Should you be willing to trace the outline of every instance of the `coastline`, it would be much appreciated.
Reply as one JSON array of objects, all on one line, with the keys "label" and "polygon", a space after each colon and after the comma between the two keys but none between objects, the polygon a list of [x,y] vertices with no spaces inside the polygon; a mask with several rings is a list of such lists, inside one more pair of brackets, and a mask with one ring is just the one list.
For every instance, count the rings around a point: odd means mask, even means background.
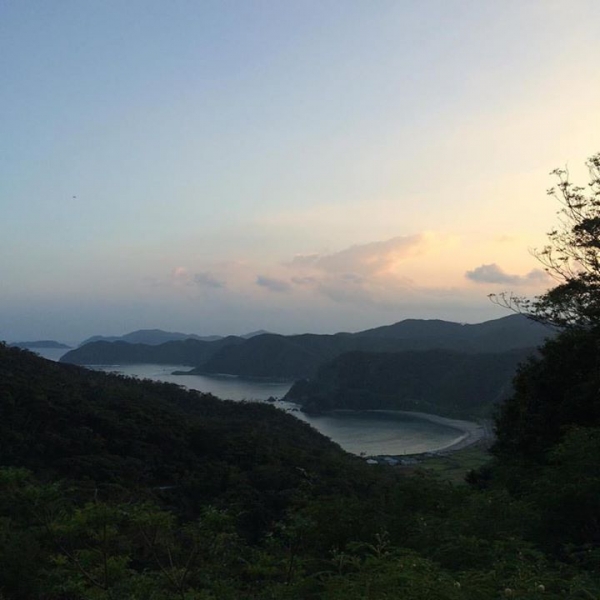
[{"label": "coastline", "polygon": [[395,411],[403,414],[414,415],[438,424],[454,428],[462,432],[462,435],[454,441],[444,446],[422,454],[437,454],[453,452],[484,441],[491,441],[492,437],[491,433],[486,427],[484,423],[448,418],[426,413],[407,411]]},{"label": "coastline", "polygon": [[[404,459],[416,459],[420,457],[426,457],[444,455],[478,444],[491,442],[494,437],[488,425],[485,421],[481,422],[477,422],[458,419],[454,419],[433,414],[414,411],[394,410],[375,410],[370,412],[377,412],[383,414],[397,415],[399,414],[416,417],[427,420],[434,423],[455,429],[462,433],[459,437],[448,444],[425,452],[399,455],[385,455],[386,457],[400,461]],[[384,455],[380,455],[369,458],[382,458]]]}]

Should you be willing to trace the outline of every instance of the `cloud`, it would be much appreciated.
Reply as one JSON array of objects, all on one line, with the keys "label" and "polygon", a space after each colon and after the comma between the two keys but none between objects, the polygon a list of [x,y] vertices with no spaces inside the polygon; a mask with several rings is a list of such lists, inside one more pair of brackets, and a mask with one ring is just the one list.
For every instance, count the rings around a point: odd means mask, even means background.
[{"label": "cloud", "polygon": [[495,262],[488,264],[484,264],[472,270],[466,271],[465,277],[476,283],[492,284],[527,285],[532,285],[547,282],[548,276],[542,269],[534,269],[523,276],[507,273],[500,268]]},{"label": "cloud", "polygon": [[283,265],[294,272],[290,280],[297,290],[312,291],[337,303],[364,305],[370,304],[389,305],[393,304],[401,298],[412,294],[415,288],[413,280],[406,274],[410,268],[414,271],[420,257],[444,245],[449,241],[446,237],[431,233],[423,233],[409,236],[398,236],[390,239],[352,246],[336,252],[299,255]]},{"label": "cloud", "polygon": [[318,283],[318,281],[316,277],[308,276],[304,276],[302,277],[292,277],[291,281],[295,284],[299,286],[307,286],[314,285]]},{"label": "cloud", "polygon": [[532,269],[524,278],[527,283],[535,284],[536,283],[545,283],[550,281],[550,277],[544,270],[540,269]]},{"label": "cloud", "polygon": [[211,288],[216,289],[221,289],[225,287],[225,283],[220,280],[209,272],[201,272],[195,274],[193,278],[194,283],[201,287]]},{"label": "cloud", "polygon": [[297,256],[288,264],[292,267],[310,268],[331,274],[337,274],[355,280],[376,275],[382,275],[391,271],[398,263],[422,253],[430,246],[432,239],[432,234],[419,234],[410,236],[400,236],[384,241],[378,241],[360,245],[355,245],[335,253],[325,254],[314,254]]},{"label": "cloud", "polygon": [[347,279],[341,278],[329,278],[317,282],[315,288],[317,292],[329,299],[337,303],[347,303],[366,305],[374,303],[374,295],[368,286],[357,284]]},{"label": "cloud", "polygon": [[[518,270],[528,274],[521,276],[503,271],[497,264],[483,265],[467,272],[474,251],[473,244],[466,245],[464,236],[447,233],[421,232],[413,235],[407,235],[339,248],[334,251],[307,253],[277,263],[270,260],[260,262],[249,259],[195,264],[177,270],[175,293],[182,298],[233,306],[242,301],[246,307],[280,308],[283,298],[286,306],[301,310],[324,310],[382,312],[394,314],[406,307],[418,307],[421,315],[427,306],[443,306],[443,302],[453,302],[457,305],[466,304],[481,293],[479,287],[467,282],[533,287],[545,283],[545,274],[539,270],[529,271],[532,263]],[[484,246],[474,250],[487,253],[498,250],[498,245]],[[519,265],[518,259],[504,257],[513,264]],[[490,237],[483,240],[489,245]]]},{"label": "cloud", "polygon": [[286,281],[269,277],[258,275],[256,279],[256,284],[267,289],[271,291],[280,293],[289,291],[291,289],[291,285]]},{"label": "cloud", "polygon": [[175,278],[183,278],[187,277],[188,271],[186,267],[179,266],[174,268],[172,272],[172,276]]}]

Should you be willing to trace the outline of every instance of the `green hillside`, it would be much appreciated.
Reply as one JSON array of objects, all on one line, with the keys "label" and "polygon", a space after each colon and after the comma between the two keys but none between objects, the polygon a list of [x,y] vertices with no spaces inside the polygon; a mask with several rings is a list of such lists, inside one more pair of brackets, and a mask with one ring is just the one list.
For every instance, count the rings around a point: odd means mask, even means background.
[{"label": "green hillside", "polygon": [[309,413],[340,409],[366,410],[381,409],[412,410],[456,417],[490,416],[495,405],[510,395],[512,389],[511,382],[519,363],[532,353],[534,349],[524,349],[497,354],[471,354],[441,350],[432,350],[419,352],[369,353],[359,352],[343,354],[320,368],[315,379],[297,381],[286,395],[286,399],[301,404]]}]

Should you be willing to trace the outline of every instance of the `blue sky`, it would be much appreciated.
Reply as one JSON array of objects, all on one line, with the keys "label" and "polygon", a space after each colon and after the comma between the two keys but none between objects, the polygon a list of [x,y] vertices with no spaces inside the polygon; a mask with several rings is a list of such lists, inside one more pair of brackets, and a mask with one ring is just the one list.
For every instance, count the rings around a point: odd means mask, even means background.
[{"label": "blue sky", "polygon": [[544,244],[546,232],[555,224],[557,207],[545,196],[553,167],[568,165],[575,178],[585,182],[584,159],[600,149],[600,80],[596,71],[600,47],[600,4],[587,0],[467,1],[203,1],[0,1],[0,182],[0,275],[0,340],[55,338],[74,341],[96,333],[115,334],[149,326],[207,334],[241,333],[260,328],[283,332],[356,330],[413,317],[475,322],[504,315],[485,296],[504,289],[535,295],[547,287],[529,250]]}]

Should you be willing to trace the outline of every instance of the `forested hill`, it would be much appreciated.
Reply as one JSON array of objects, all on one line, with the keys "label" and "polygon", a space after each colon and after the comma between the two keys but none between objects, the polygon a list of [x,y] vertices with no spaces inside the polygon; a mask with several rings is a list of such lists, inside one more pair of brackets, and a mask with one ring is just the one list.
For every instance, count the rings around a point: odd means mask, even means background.
[{"label": "forested hill", "polygon": [[316,376],[312,381],[303,380],[297,381],[288,392],[286,399],[301,404],[308,412],[320,412],[338,409],[366,410],[383,409],[418,411],[454,417],[490,417],[495,405],[509,396],[512,391],[512,381],[518,364],[534,353],[534,349],[521,349],[500,353],[469,354],[445,350],[433,350],[418,352],[371,353],[357,352],[344,354],[320,367]]},{"label": "forested hill", "polygon": [[[463,324],[439,320],[422,320],[408,319],[392,325],[366,330],[357,334],[358,336],[385,338],[420,340],[425,344],[441,348],[473,352],[499,352],[518,348],[538,346],[545,339],[555,333],[553,329],[532,320],[522,315],[516,314],[505,317],[476,324]],[[460,343],[465,345],[459,348]]]},{"label": "forested hill", "polygon": [[[142,488],[149,486],[178,486],[182,502],[199,505],[203,502],[220,503],[224,493],[232,503],[236,493],[249,494],[244,511],[254,512],[252,497],[266,493],[256,510],[266,514],[256,515],[258,527],[285,507],[287,497],[305,478],[299,469],[310,471],[316,486],[321,474],[337,461],[342,461],[351,471],[358,462],[305,423],[270,405],[225,401],[171,384],[136,380],[45,360],[29,352],[0,345],[0,466],[26,467],[45,477],[94,480],[97,484]],[[331,478],[327,485],[337,485]]]},{"label": "forested hill", "polygon": [[249,377],[282,378],[292,379],[313,377],[320,366],[342,354],[355,351],[374,352],[390,352],[441,349],[473,353],[501,352],[522,348],[536,347],[546,338],[555,334],[552,330],[517,314],[505,318],[474,325],[466,325],[436,320],[406,320],[393,325],[355,333],[340,333],[333,335],[304,334],[287,336],[271,334],[258,335],[249,339],[230,337],[212,342],[189,340],[164,344],[151,348],[141,344],[96,343],[88,344],[66,354],[60,361],[80,364],[120,364],[140,362],[189,365],[196,368],[195,373],[224,373]]},{"label": "forested hill", "polygon": [[495,353],[524,348],[535,348],[555,331],[519,315],[513,315],[508,317],[475,325],[465,325],[437,320],[406,320],[393,325],[351,334],[321,335],[309,334],[289,336],[265,335],[254,338],[240,345],[224,348],[215,354],[197,369],[197,373],[229,373],[243,376],[301,378],[311,378],[315,376],[320,366],[347,352],[382,352],[423,351],[435,349],[451,350],[469,353]]},{"label": "forested hill", "polygon": [[59,362],[84,365],[111,364],[126,364],[147,363],[197,366],[226,346],[244,343],[244,338],[230,336],[213,341],[204,341],[193,339],[167,342],[159,345],[153,345],[137,343],[99,341],[90,343],[70,351],[61,357]]}]

